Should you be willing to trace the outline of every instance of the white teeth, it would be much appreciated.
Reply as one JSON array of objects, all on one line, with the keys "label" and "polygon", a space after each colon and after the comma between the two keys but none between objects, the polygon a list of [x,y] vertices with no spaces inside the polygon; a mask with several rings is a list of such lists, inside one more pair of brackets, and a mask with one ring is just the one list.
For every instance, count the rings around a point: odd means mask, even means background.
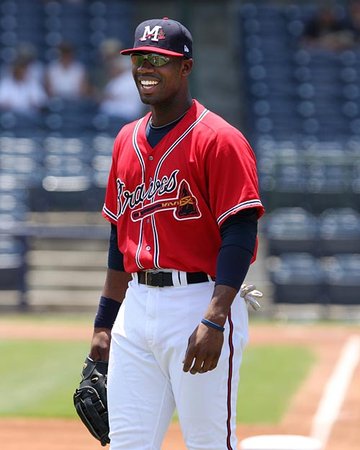
[{"label": "white teeth", "polygon": [[143,87],[149,87],[154,86],[158,84],[158,81],[146,80],[141,80],[141,82],[140,82]]}]

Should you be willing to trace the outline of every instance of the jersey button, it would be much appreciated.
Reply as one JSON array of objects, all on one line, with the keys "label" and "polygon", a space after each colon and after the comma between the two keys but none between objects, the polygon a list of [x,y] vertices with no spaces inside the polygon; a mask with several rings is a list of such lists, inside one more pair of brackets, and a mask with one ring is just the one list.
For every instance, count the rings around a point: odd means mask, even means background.
[{"label": "jersey button", "polygon": [[151,247],[150,246],[146,246],[146,250],[149,251],[151,250]]},{"label": "jersey button", "polygon": [[152,160],[155,158],[153,156],[149,156],[149,160],[153,161]]}]

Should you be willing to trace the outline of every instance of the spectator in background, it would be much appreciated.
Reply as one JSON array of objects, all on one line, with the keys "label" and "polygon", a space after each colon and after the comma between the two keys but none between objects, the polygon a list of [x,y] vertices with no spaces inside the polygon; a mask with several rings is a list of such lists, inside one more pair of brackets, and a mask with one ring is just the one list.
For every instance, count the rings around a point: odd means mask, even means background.
[{"label": "spectator in background", "polygon": [[74,47],[69,43],[64,42],[58,46],[59,55],[57,60],[51,62],[46,70],[45,83],[48,94],[52,97],[59,97],[66,100],[75,100],[83,98],[89,95],[90,91],[86,69],[82,63],[76,59]]},{"label": "spectator in background", "polygon": [[[20,42],[15,49],[15,55],[14,59],[22,61],[27,64],[27,76],[42,84],[44,83],[44,66],[42,62],[38,59],[37,54],[37,50],[33,44],[26,42]],[[1,69],[1,77],[8,75],[12,72],[12,64],[5,64]]]},{"label": "spectator in background", "polygon": [[115,38],[109,38],[102,41],[98,49],[98,55],[100,59],[100,64],[95,64],[91,73],[91,83],[94,90],[94,94],[96,98],[101,99],[101,95],[106,85],[109,81],[111,77],[111,67],[114,60],[120,59],[120,52],[123,47],[121,41]]},{"label": "spectator in background", "polygon": [[351,32],[352,45],[355,47],[360,45],[360,0],[353,0],[349,2],[347,12],[347,24],[350,34]]},{"label": "spectator in background", "polygon": [[119,58],[115,58],[110,62],[109,69],[110,78],[103,90],[103,97],[100,103],[100,112],[101,112],[109,116],[122,118],[127,121],[132,121],[141,116],[144,111],[144,106],[139,97],[138,93],[128,61],[123,62],[123,60]]},{"label": "spectator in background", "polygon": [[47,105],[47,95],[40,81],[30,76],[28,71],[30,62],[22,57],[18,57],[12,65],[8,73],[4,75],[0,82],[0,108],[4,111],[10,111],[21,114],[31,115],[42,110]]},{"label": "spectator in background", "polygon": [[27,76],[42,84],[44,83],[44,66],[42,62],[38,58],[37,50],[33,44],[26,42],[21,42],[17,47],[17,57],[28,63],[27,70]]},{"label": "spectator in background", "polygon": [[352,46],[352,35],[346,22],[337,16],[336,11],[332,6],[323,6],[317,13],[308,23],[306,23],[302,39],[302,43],[310,48],[316,48],[333,51],[341,51]]}]

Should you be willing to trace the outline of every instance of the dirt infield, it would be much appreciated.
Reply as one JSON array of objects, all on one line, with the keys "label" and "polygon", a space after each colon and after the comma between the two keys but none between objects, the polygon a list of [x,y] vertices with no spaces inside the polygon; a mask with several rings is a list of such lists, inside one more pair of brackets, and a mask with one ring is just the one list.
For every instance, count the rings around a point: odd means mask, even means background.
[{"label": "dirt infield", "polygon": [[[316,412],[326,384],[332,374],[344,345],[351,335],[360,335],[360,327],[340,325],[293,325],[287,324],[269,325],[251,324],[250,331],[251,340],[249,345],[253,346],[272,343],[277,344],[295,344],[310,345],[317,355],[318,362],[293,399],[289,409],[280,424],[273,426],[239,424],[237,432],[240,439],[257,434],[293,434],[310,435],[314,416]],[[87,432],[79,420],[65,420],[1,419],[0,424],[0,437],[1,447],[7,450],[98,450],[102,447]],[[360,448],[360,364],[356,368],[339,413],[333,427],[325,450],[356,450]],[[73,340],[78,339],[90,339],[91,330],[83,325],[62,326],[51,324],[33,325],[27,322],[17,325],[0,320],[0,338],[59,339]],[[162,450],[186,450],[178,425],[174,423],[170,428]]]}]

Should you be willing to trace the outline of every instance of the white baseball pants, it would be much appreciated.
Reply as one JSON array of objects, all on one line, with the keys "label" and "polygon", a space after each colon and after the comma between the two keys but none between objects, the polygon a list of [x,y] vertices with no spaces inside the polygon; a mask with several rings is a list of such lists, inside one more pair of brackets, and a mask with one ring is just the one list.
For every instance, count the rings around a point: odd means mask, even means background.
[{"label": "white baseball pants", "polygon": [[176,407],[185,442],[188,450],[235,450],[237,445],[236,432],[236,401],[242,352],[248,338],[248,312],[244,301],[238,294],[232,306],[230,315],[225,327],[223,348],[217,368],[207,373],[193,375],[182,371],[182,364],[188,343],[188,339],[204,315],[212,295],[214,283],[208,282],[179,287],[151,287],[139,284],[135,279],[130,282],[126,297],[121,307],[112,331],[108,378],[108,397],[111,450],[159,450]]}]

